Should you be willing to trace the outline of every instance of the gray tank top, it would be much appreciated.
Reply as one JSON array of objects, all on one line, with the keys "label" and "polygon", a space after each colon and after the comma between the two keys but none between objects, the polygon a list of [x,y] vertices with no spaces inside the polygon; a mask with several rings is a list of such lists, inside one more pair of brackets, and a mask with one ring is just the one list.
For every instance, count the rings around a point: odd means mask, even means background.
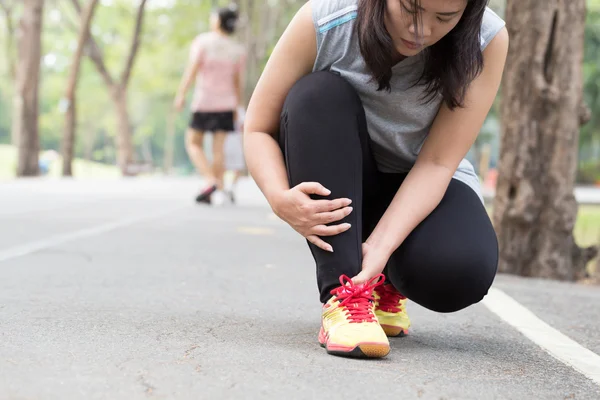
[{"label": "gray tank top", "polygon": [[[427,104],[422,103],[423,86],[412,86],[423,70],[423,62],[419,56],[409,57],[393,67],[393,76],[391,82],[392,92],[377,91],[376,83],[371,80],[371,75],[361,54],[355,28],[358,0],[312,0],[313,19],[317,35],[317,55],[313,71],[330,70],[337,72],[354,86],[361,98],[364,106],[374,157],[380,171],[396,173],[408,172],[414,164],[442,102],[441,96],[437,96],[434,101]],[[504,21],[488,7],[484,16],[481,31],[481,44],[482,50],[504,26]],[[453,177],[463,182],[473,189],[483,202],[479,180],[471,163],[464,158]]]}]

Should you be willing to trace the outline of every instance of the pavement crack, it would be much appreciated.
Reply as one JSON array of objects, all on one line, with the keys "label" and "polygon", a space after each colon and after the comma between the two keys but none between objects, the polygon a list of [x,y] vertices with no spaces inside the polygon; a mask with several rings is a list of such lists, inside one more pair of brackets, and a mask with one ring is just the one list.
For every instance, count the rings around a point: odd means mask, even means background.
[{"label": "pavement crack", "polygon": [[[195,349],[199,348],[199,345],[192,345],[189,349],[184,352],[184,356],[182,357],[185,359],[190,358]],[[191,357],[192,359],[195,357]]]},{"label": "pavement crack", "polygon": [[138,383],[140,383],[144,389],[144,393],[148,396],[152,396],[154,391],[157,389],[146,380],[145,372],[139,375],[138,379]]}]

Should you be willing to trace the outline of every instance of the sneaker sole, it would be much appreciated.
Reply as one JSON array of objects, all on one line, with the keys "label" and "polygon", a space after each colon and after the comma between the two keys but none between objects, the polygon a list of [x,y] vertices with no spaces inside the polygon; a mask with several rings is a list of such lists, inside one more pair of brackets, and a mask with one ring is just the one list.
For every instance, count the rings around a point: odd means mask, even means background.
[{"label": "sneaker sole", "polygon": [[360,358],[382,358],[388,355],[390,351],[390,346],[386,343],[371,343],[367,342],[358,344],[356,347],[351,347],[332,344],[328,343],[321,330],[319,337],[319,342],[321,347],[325,348],[328,354],[338,356]]},{"label": "sneaker sole", "polygon": [[328,354],[333,355],[345,357],[362,358],[382,358],[388,355],[390,351],[390,346],[385,344],[379,343],[363,343],[352,349],[346,349],[348,348],[340,349],[333,349],[327,344],[320,345],[325,348]]},{"label": "sneaker sole", "polygon": [[404,337],[408,335],[408,329],[387,325],[381,325],[382,328],[388,337]]}]

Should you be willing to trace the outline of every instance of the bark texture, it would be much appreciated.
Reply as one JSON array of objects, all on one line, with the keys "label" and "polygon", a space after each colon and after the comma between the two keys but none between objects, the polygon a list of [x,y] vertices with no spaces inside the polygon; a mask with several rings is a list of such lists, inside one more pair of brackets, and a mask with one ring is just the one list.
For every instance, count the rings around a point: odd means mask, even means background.
[{"label": "bark texture", "polygon": [[586,0],[541,0],[533,1],[507,0],[506,19],[511,42],[503,83],[501,113],[503,127],[497,192],[494,204],[494,222],[500,242],[500,272],[565,280],[576,280],[586,276],[586,265],[596,252],[594,248],[582,249],[575,244],[573,233],[578,207],[573,194],[576,174],[579,128],[589,117],[589,111],[583,103],[583,77],[582,72]]},{"label": "bark texture", "polygon": [[17,176],[35,176],[39,174],[39,153],[40,149],[38,120],[39,110],[39,91],[41,52],[41,37],[43,17],[44,0],[23,0],[23,13],[20,23],[18,42],[18,58],[17,63],[15,92],[13,100],[13,119],[12,123],[13,135],[17,140],[18,147]]}]

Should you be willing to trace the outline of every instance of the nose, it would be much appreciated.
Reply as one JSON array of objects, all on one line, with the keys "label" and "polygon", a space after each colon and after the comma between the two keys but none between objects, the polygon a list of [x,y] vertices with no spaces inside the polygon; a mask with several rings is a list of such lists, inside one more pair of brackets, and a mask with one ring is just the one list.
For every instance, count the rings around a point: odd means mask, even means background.
[{"label": "nose", "polygon": [[[431,24],[427,21],[424,19],[422,19],[419,24],[419,27],[421,31],[417,36],[419,39],[423,40],[431,36],[432,31],[431,28]],[[417,29],[413,21],[409,26],[408,30],[411,35],[416,35],[417,31]]]}]

